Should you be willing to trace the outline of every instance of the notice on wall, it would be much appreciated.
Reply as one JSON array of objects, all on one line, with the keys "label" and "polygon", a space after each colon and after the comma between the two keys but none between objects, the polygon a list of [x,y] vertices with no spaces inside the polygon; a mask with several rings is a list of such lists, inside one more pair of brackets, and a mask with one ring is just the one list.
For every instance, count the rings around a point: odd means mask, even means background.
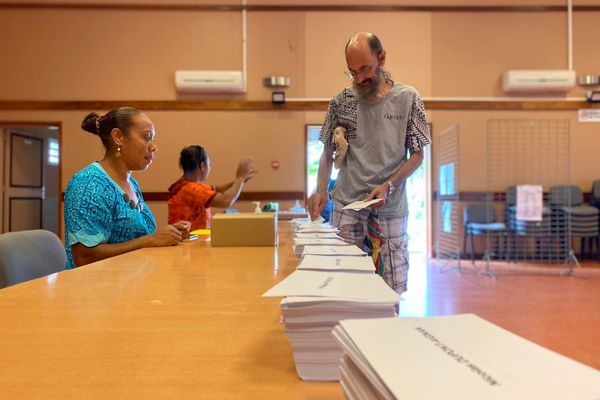
[{"label": "notice on wall", "polygon": [[600,109],[579,109],[578,112],[579,122],[584,123],[600,123]]},{"label": "notice on wall", "polygon": [[543,195],[543,188],[539,185],[517,185],[517,220],[530,221],[542,221]]}]

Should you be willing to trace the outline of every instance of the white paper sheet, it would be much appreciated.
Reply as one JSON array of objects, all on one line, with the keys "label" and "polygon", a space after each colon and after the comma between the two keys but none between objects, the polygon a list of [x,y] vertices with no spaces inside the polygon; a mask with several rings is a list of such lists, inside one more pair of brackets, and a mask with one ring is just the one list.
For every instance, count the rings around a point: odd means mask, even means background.
[{"label": "white paper sheet", "polygon": [[373,274],[362,274],[322,271],[313,271],[297,270],[263,294],[264,297],[306,296],[335,297],[361,300],[370,300],[384,302],[399,302],[399,295],[390,288],[383,280],[380,276]]},{"label": "white paper sheet", "polygon": [[336,246],[326,245],[310,245],[304,247],[302,255],[314,255],[339,256],[343,255],[350,256],[364,256],[367,254],[355,245]]},{"label": "white paper sheet", "polygon": [[[423,318],[394,318],[341,321],[334,331],[334,335],[355,364],[374,386],[391,395],[381,398],[410,399],[460,399],[523,400],[528,399],[561,400],[565,399],[594,400],[600,399],[600,372],[528,341],[472,314]],[[377,332],[377,340],[373,340],[373,332]]]},{"label": "white paper sheet", "polygon": [[307,232],[309,233],[302,232],[298,232],[296,233],[295,233],[294,237],[299,238],[340,238],[340,237],[337,233],[333,232]]},{"label": "white paper sheet", "polygon": [[331,256],[305,255],[297,268],[299,270],[319,270],[342,271],[355,271],[372,273],[376,270],[371,257],[339,256]]},{"label": "white paper sheet", "polygon": [[294,243],[296,246],[301,245],[305,246],[312,245],[324,245],[345,246],[350,244],[345,242],[340,238],[320,238],[294,238]]},{"label": "white paper sheet", "polygon": [[375,199],[368,201],[356,201],[347,205],[341,209],[349,209],[357,211],[368,207],[373,204],[377,203],[383,200],[383,198],[377,198],[379,199]]}]

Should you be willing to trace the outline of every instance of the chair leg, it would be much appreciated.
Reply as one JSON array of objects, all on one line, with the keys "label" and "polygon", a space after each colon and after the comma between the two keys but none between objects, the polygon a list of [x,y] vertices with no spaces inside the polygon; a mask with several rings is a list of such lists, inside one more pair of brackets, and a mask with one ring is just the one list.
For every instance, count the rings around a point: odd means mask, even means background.
[{"label": "chair leg", "polygon": [[496,235],[495,240],[495,251],[497,259],[500,259],[500,250],[501,252],[500,245],[500,236],[498,235]]},{"label": "chair leg", "polygon": [[470,233],[470,252],[472,264],[474,264],[475,257],[474,256],[474,237],[473,233]]},{"label": "chair leg", "polygon": [[466,256],[467,250],[466,251],[467,243],[467,227],[465,226],[464,230],[463,247],[463,255]]}]

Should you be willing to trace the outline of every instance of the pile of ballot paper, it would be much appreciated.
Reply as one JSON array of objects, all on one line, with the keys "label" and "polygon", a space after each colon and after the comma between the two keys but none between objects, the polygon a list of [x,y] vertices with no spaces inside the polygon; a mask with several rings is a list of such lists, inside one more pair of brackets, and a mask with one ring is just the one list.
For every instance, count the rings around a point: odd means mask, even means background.
[{"label": "pile of ballot paper", "polygon": [[600,372],[528,341],[472,314],[423,318],[392,318],[342,321],[334,330],[333,335],[342,348],[344,353],[341,363],[341,385],[346,399],[421,399],[425,400],[452,399],[509,399],[514,400],[537,399],[551,400],[566,399],[600,399]]},{"label": "pile of ballot paper", "polygon": [[[364,266],[357,266],[357,272],[339,272],[331,270],[310,270],[298,269],[262,296],[269,297],[285,297],[281,302],[281,310],[285,326],[285,332],[291,343],[298,374],[304,380],[339,380],[340,376],[339,362],[342,354],[340,346],[334,341],[332,330],[341,319],[393,317],[395,314],[395,308],[399,300],[399,295],[386,285],[382,278],[366,270]],[[312,265],[304,263],[308,268]],[[362,257],[365,261],[370,259]]]},{"label": "pile of ballot paper", "polygon": [[332,335],[333,328],[343,319],[393,317],[399,301],[399,295],[386,285],[382,278],[374,273],[375,269],[372,259],[366,253],[356,246],[345,243],[337,234],[337,229],[327,224],[293,220],[294,251],[302,257],[295,271],[264,294],[265,297],[283,297],[281,304],[281,311],[285,326],[285,332],[291,344],[298,374],[304,380],[339,380],[342,351]]},{"label": "pile of ballot paper", "polygon": [[[325,238],[316,236],[311,237],[306,235],[305,237],[293,237],[293,243],[294,241],[293,248],[294,253],[297,257],[301,257],[304,253],[304,250],[306,246],[312,247],[317,246],[345,246],[348,244],[338,237]],[[363,253],[359,255],[365,255]]]},{"label": "pile of ballot paper", "polygon": [[311,222],[310,219],[296,219],[292,221],[293,249],[294,253],[299,259],[306,255],[330,255],[365,256],[365,252],[356,246],[347,244],[338,234],[339,230],[328,223],[316,222]]}]

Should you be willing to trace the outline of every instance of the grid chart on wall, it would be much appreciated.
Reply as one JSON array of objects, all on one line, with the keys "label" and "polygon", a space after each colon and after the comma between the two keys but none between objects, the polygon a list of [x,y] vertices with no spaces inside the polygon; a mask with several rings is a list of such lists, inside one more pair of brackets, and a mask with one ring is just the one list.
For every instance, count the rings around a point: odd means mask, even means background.
[{"label": "grid chart on wall", "polygon": [[459,137],[459,125],[454,125],[439,134],[436,138],[437,191],[436,202],[436,240],[434,247],[437,261],[443,263],[442,268],[454,262],[460,269],[460,253],[459,182]]},{"label": "grid chart on wall", "polygon": [[474,215],[473,219],[480,218],[478,229],[471,229],[469,237],[472,244],[473,236],[481,235],[486,238],[478,243],[486,247],[480,250],[486,263],[486,273],[493,277],[491,266],[492,262],[537,262],[555,264],[568,267],[567,273],[573,273],[572,267],[579,264],[572,249],[573,226],[575,222],[569,210],[584,200],[577,197],[576,188],[570,184],[570,162],[569,143],[570,127],[568,119],[491,119],[487,125],[487,195],[483,206],[479,206],[479,215]]}]

